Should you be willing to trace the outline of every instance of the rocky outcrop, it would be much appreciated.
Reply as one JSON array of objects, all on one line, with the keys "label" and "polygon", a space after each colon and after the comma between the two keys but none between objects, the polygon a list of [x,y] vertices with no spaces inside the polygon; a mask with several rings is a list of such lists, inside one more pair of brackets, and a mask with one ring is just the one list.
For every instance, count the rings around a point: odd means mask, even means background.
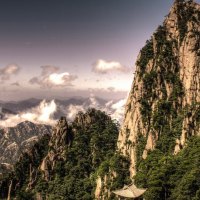
[{"label": "rocky outcrop", "polygon": [[200,58],[199,46],[200,42],[200,5],[192,1],[176,0],[162,26],[159,27],[141,51],[137,59],[135,75],[131,90],[126,104],[125,117],[123,125],[119,134],[118,143],[118,147],[124,155],[130,157],[131,161],[130,171],[133,177],[137,170],[137,163],[141,159],[147,158],[148,152],[159,146],[162,142],[163,138],[167,138],[169,143],[161,150],[177,154],[190,136],[200,134],[199,125],[200,121],[199,114],[199,104],[200,98],[199,94],[200,86],[200,72],[199,68]]},{"label": "rocky outcrop", "polygon": [[39,125],[26,121],[19,124],[15,127],[1,129],[0,132],[0,172],[1,172],[12,169],[12,165],[17,161],[22,153],[23,152],[28,151],[43,135],[50,134],[51,132],[51,127],[46,125]]},{"label": "rocky outcrop", "polygon": [[114,180],[117,176],[117,173],[113,171],[111,171],[107,174],[103,176],[105,177],[101,177],[99,176],[96,181],[95,198],[95,199],[102,200],[108,200],[106,199],[110,198],[112,192],[111,190],[111,186],[114,182]]},{"label": "rocky outcrop", "polygon": [[91,108],[89,109],[88,109],[86,113],[80,112],[77,114],[74,120],[74,124],[76,124],[76,126],[81,126],[83,128],[88,129],[86,128],[97,121],[101,121],[104,122],[111,119],[109,116],[105,115],[103,117],[99,115],[100,111],[95,110],[97,109]]},{"label": "rocky outcrop", "polygon": [[60,161],[61,160],[65,160],[66,157],[65,156],[67,149],[72,143],[73,135],[70,129],[69,128],[66,118],[67,117],[61,117],[57,124],[54,128],[53,131],[52,136],[49,143],[49,151],[47,155],[43,160],[41,165],[40,168],[43,173],[44,177],[45,180],[48,181],[51,179],[51,173],[53,170],[55,166],[56,162]]},{"label": "rocky outcrop", "polygon": [[[128,172],[129,161],[119,154],[115,153],[118,131],[117,125],[112,121],[111,117],[100,111],[94,109],[90,109],[85,113],[78,113],[75,119],[72,123],[68,124],[66,117],[61,117],[61,118],[52,130],[52,135],[46,135],[36,142],[33,147],[26,151],[21,155],[12,172],[3,177],[0,181],[0,196],[3,198],[7,198],[9,192],[11,196],[11,198],[23,199],[27,198],[46,199],[61,199],[66,196],[69,200],[78,199],[94,199],[96,194],[97,199],[107,199],[111,194],[110,186],[114,181],[113,188],[120,187],[129,182],[129,170]],[[101,183],[96,187],[96,179],[98,176],[102,181],[102,185]],[[9,187],[12,180],[11,192],[9,191]],[[98,187],[100,192],[98,195]]]}]

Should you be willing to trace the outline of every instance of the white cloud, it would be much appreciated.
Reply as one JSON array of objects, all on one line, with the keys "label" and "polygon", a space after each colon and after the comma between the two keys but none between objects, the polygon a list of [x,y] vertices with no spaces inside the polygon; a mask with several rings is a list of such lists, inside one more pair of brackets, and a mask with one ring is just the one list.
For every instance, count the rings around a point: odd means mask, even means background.
[{"label": "white cloud", "polygon": [[112,118],[115,119],[116,119],[120,122],[122,122],[124,115],[125,106],[127,99],[123,99],[121,100],[120,100],[117,102],[111,105],[112,110],[114,111],[111,115]]},{"label": "white cloud", "polygon": [[0,120],[0,127],[12,127],[24,121],[30,121],[34,123],[53,125],[56,123],[54,116],[55,113],[55,117],[59,112],[60,111],[62,111],[62,115],[66,116],[68,120],[73,121],[74,117],[78,114],[77,113],[81,111],[84,112],[89,108],[95,108],[105,112],[113,118],[111,119],[115,119],[121,123],[122,123],[124,116],[124,111],[126,100],[127,99],[122,99],[118,101],[114,100],[107,100],[107,101],[97,98],[93,95],[91,95],[90,98],[86,99],[85,100],[82,105],[78,104],[74,104],[72,103],[66,106],[58,104],[57,105],[53,99],[50,103],[44,100],[37,106],[31,109],[22,112],[16,115],[9,115],[7,114],[3,120]]},{"label": "white cloud", "polygon": [[32,84],[37,84],[41,86],[43,88],[63,87],[68,86],[72,86],[72,80],[73,82],[76,78],[77,80],[77,76],[71,75],[67,72],[61,73],[55,73],[59,71],[59,69],[58,67],[47,65],[49,66],[43,66],[41,67],[42,69],[41,75],[38,77],[34,77],[28,81]]},{"label": "white cloud", "polygon": [[73,120],[76,115],[79,111],[85,112],[88,108],[94,108],[104,111],[112,117],[112,119],[116,119],[120,123],[122,123],[124,116],[124,111],[127,98],[117,101],[113,101],[115,100],[108,101],[104,104],[100,103],[97,98],[92,95],[91,96],[89,99],[89,102],[85,103],[82,105],[70,105],[66,108],[66,112],[67,118],[71,121]]},{"label": "white cloud", "polygon": [[17,74],[19,72],[20,68],[18,65],[14,64],[9,64],[11,65],[7,65],[6,67],[0,69],[0,78],[2,81],[9,80],[10,78],[10,76]]},{"label": "white cloud", "polygon": [[92,71],[99,74],[106,74],[110,72],[117,71],[121,72],[126,73],[130,72],[130,68],[127,67],[123,65],[116,61],[106,61],[102,59],[100,59],[96,61],[93,65]]},{"label": "white cloud", "polygon": [[16,115],[6,115],[5,120],[0,120],[0,127],[11,127],[15,126],[20,123],[24,121],[30,121],[34,123],[47,124],[51,125],[55,124],[55,119],[54,121],[53,116],[57,109],[57,107],[54,100],[48,103],[44,99],[38,106],[24,112],[22,112]]},{"label": "white cloud", "polygon": [[82,112],[83,112],[87,109],[82,105],[72,105],[72,104],[68,106],[66,114],[67,114],[67,118],[72,121],[75,117],[77,113],[81,111]]},{"label": "white cloud", "polygon": [[71,81],[71,77],[70,77],[69,73],[65,72],[65,73],[58,74],[54,73],[50,75],[49,76],[49,81],[54,84],[57,85],[64,85],[70,81]]}]

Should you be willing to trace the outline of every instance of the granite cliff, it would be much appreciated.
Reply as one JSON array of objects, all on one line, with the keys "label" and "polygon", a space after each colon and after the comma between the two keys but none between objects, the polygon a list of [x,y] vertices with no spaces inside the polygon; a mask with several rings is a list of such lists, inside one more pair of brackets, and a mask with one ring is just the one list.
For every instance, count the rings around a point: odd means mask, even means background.
[{"label": "granite cliff", "polygon": [[199,97],[200,83],[200,45],[200,5],[192,1],[176,0],[171,9],[164,22],[154,33],[151,38],[142,49],[139,54],[136,63],[136,69],[134,79],[126,105],[125,116],[124,122],[118,138],[118,148],[131,160],[130,171],[133,177],[137,171],[137,164],[142,159],[146,159],[149,152],[157,148],[161,149],[165,153],[177,154],[185,145],[186,141],[193,135],[200,135],[200,118],[199,113],[200,109],[199,105],[200,95]]},{"label": "granite cliff", "polygon": [[118,141],[118,148],[130,161],[129,169],[131,178],[139,188],[148,188],[143,197],[148,200],[166,200],[200,199],[200,184],[199,175],[200,171],[199,167],[200,161],[200,108],[199,97],[200,83],[200,56],[199,52],[200,36],[200,5],[191,0],[175,0],[175,1],[169,13],[166,17],[162,25],[158,27],[146,44],[141,50],[136,61],[136,69],[134,79],[126,105],[124,122],[119,134]]},{"label": "granite cliff", "polygon": [[61,118],[53,129],[51,135],[45,135],[38,140],[32,147],[21,155],[18,161],[14,166],[12,172],[4,175],[0,180],[0,194],[2,199],[9,197],[19,199],[49,199],[95,199],[96,181],[100,176],[105,177],[105,174],[109,172],[110,168],[115,169],[112,179],[116,182],[113,184],[111,180],[101,190],[98,197],[105,196],[107,197],[111,195],[103,193],[108,190],[111,186],[114,190],[118,187],[122,187],[125,182],[124,176],[129,177],[128,171],[122,167],[125,163],[128,168],[127,160],[122,156],[115,153],[117,144],[118,126],[110,117],[103,112],[94,109],[90,109],[85,113],[79,112],[72,123],[67,122],[66,117],[61,117]]},{"label": "granite cliff", "polygon": [[126,106],[124,123],[118,133],[118,124],[113,122],[109,116],[102,112],[91,108],[85,113],[79,112],[72,123],[67,122],[66,118],[62,117],[58,123],[53,129],[51,138],[47,135],[38,141],[33,148],[23,154],[15,166],[13,172],[4,177],[0,182],[1,198],[10,197],[18,199],[36,199],[40,200],[63,199],[71,200],[78,199],[87,199],[112,200],[118,198],[112,194],[113,190],[122,188],[126,184],[130,184],[133,180],[138,187],[147,189],[143,197],[148,200],[191,200],[200,200],[200,136],[200,98],[199,94],[200,86],[200,72],[199,68],[200,58],[200,5],[191,0],[175,0],[170,12],[166,17],[163,23],[154,33],[141,50],[137,58],[135,75]]}]

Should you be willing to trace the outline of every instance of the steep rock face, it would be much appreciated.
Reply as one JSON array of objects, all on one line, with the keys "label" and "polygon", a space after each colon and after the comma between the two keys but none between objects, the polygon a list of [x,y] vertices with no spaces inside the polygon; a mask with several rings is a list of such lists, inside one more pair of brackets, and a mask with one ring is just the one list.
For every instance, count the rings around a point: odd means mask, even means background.
[{"label": "steep rock face", "polygon": [[[147,158],[148,152],[156,147],[160,147],[165,152],[178,153],[190,136],[200,134],[199,125],[200,119],[199,114],[199,108],[200,72],[199,67],[200,55],[199,49],[200,39],[200,5],[192,1],[176,0],[162,26],[159,27],[141,51],[137,59],[135,76],[126,106],[124,123],[118,138],[118,147],[126,156],[130,157],[131,161],[130,171],[132,175],[135,175],[137,168],[137,164],[142,158]],[[164,138],[169,141],[163,145]]]},{"label": "steep rock face", "polygon": [[[68,124],[65,117],[61,118],[53,129],[51,136],[42,137],[34,146],[20,156],[19,160],[14,166],[14,170],[0,179],[0,198],[4,199],[8,197],[19,199],[62,199],[66,197],[70,200],[79,199],[95,199],[95,194],[97,199],[114,199],[113,197],[109,197],[111,194],[111,189],[115,189],[129,183],[129,171],[127,170],[129,166],[129,161],[121,155],[116,153],[116,147],[118,132],[118,126],[114,123],[110,117],[103,112],[93,109],[89,109],[86,113],[79,112],[73,122]],[[97,179],[103,182],[100,184],[96,182]]]},{"label": "steep rock face", "polygon": [[12,169],[12,165],[17,161],[21,153],[26,151],[27,150],[35,144],[43,135],[50,134],[51,130],[51,127],[46,125],[37,125],[33,123],[27,121],[19,124],[15,127],[9,128],[5,128],[0,130],[0,172],[2,172],[6,170],[7,169]]},{"label": "steep rock face", "polygon": [[88,113],[79,112],[76,116],[74,120],[74,123],[83,128],[87,129],[88,126],[89,128],[89,126],[97,121],[101,121],[104,122],[111,119],[110,117],[106,115],[100,116],[98,114],[95,109],[90,109],[86,112]]},{"label": "steep rock face", "polygon": [[44,158],[40,167],[41,171],[43,171],[44,177],[46,181],[49,181],[51,177],[50,176],[51,172],[54,168],[56,163],[57,162],[61,160],[65,160],[65,154],[67,149],[66,148],[70,146],[72,142],[73,136],[73,135],[68,126],[68,124],[66,118],[67,117],[61,117],[56,126],[54,127],[52,136],[49,142],[49,150],[47,156]]}]

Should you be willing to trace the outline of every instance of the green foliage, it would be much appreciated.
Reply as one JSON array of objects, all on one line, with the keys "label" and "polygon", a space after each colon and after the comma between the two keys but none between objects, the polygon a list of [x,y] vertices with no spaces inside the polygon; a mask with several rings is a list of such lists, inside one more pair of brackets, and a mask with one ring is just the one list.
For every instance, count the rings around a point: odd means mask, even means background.
[{"label": "green foliage", "polygon": [[153,45],[152,38],[151,40],[147,40],[146,43],[146,45],[142,48],[141,53],[140,59],[138,60],[136,64],[141,67],[140,68],[140,70],[139,75],[141,78],[146,68],[147,63],[148,65],[149,60],[153,59],[154,54],[153,49]]},{"label": "green foliage", "polygon": [[[120,174],[116,178],[116,186],[123,183],[127,180],[122,177],[127,176],[128,170],[124,171],[125,162],[121,157],[115,156],[114,155],[116,148],[118,133],[118,124],[103,112],[94,109],[90,109],[85,113],[78,113],[82,120],[78,121],[76,118],[70,126],[70,130],[73,130],[74,134],[74,138],[70,148],[66,144],[65,150],[64,159],[58,159],[55,163],[54,169],[51,172],[51,177],[50,181],[45,181],[41,173],[38,169],[42,161],[47,154],[49,147],[48,145],[49,137],[45,136],[37,143],[34,146],[30,151],[23,154],[19,162],[15,166],[14,173],[9,175],[3,180],[0,183],[0,190],[2,199],[7,197],[8,189],[11,180],[13,180],[13,185],[12,196],[18,199],[34,199],[37,192],[43,198],[63,200],[65,199],[70,200],[78,199],[89,200],[94,199],[94,190],[96,186],[97,171],[103,174],[109,168],[111,168]],[[29,181],[30,167],[36,171],[36,180],[27,191]],[[120,164],[120,157],[121,158],[123,164]],[[120,169],[116,168],[119,164]],[[108,162],[108,167],[106,166],[106,162]],[[127,162],[126,169],[129,166]]]},{"label": "green foliage", "polygon": [[[89,114],[91,119],[95,116],[95,120],[90,123],[87,128],[83,128],[81,124],[73,123],[72,126],[75,131],[75,136],[72,144],[70,148],[66,150],[66,161],[58,162],[56,166],[56,177],[52,179],[49,183],[48,195],[50,199],[55,197],[55,195],[59,196],[67,196],[69,200],[72,199],[94,199],[93,193],[96,185],[96,181],[93,176],[97,170],[103,173],[107,167],[106,160],[110,158],[115,151],[116,147],[118,132],[118,126],[104,113],[99,111],[91,110],[85,114]],[[101,166],[99,170],[100,164]]]},{"label": "green foliage", "polygon": [[140,106],[141,104],[140,110],[141,116],[142,114],[142,119],[144,123],[144,124],[149,123],[150,123],[151,113],[152,115],[152,109],[150,104],[148,100],[143,98],[143,99],[140,100]]},{"label": "green foliage", "polygon": [[145,138],[142,134],[138,134],[136,148],[136,156],[137,160],[136,167],[137,170],[139,165],[142,160],[142,155],[146,145],[147,140],[146,137]]},{"label": "green foliage", "polygon": [[146,73],[143,78],[143,80],[144,86],[146,90],[151,89],[151,88],[156,86],[156,84],[157,72],[155,71],[151,71],[150,73]]},{"label": "green foliage", "polygon": [[[106,184],[104,187],[109,190],[115,190],[121,188],[125,185],[131,184],[129,168],[130,164],[130,163],[129,159],[128,159],[119,153],[117,151],[112,157],[108,157],[99,167],[97,171],[96,175],[101,177],[101,178],[103,181],[106,175],[107,179]],[[109,197],[108,196],[103,190],[102,192],[103,193],[102,195],[110,200],[116,199],[115,198],[114,194]]]},{"label": "green foliage", "polygon": [[160,199],[171,200],[195,200],[199,199],[200,189],[200,167],[200,138],[199,136],[191,138],[184,150],[175,156],[166,155],[161,150],[157,149],[149,153],[146,160],[144,160],[140,163],[137,174],[135,178],[136,184],[140,187],[148,188],[147,192],[145,193],[144,198],[148,200]]},{"label": "green foliage", "polygon": [[194,20],[194,15],[193,15],[195,10],[194,9],[193,7],[189,6],[186,7],[185,5],[187,5],[184,3],[189,2],[193,2],[191,1],[183,1],[179,0],[178,2],[177,0],[177,5],[178,21],[178,26],[180,34],[180,42],[182,42],[188,30],[187,24],[189,20],[192,21],[196,21],[196,17]]},{"label": "green foliage", "polygon": [[110,170],[116,172],[117,176],[114,178],[111,189],[112,190],[123,187],[126,184],[130,183],[130,174],[129,170],[130,162],[127,158],[123,156],[118,153],[116,153],[110,160]]},{"label": "green foliage", "polygon": [[21,191],[17,192],[16,197],[17,200],[23,200],[21,199],[26,200],[34,200],[34,194],[32,192],[24,190],[19,190]]}]

